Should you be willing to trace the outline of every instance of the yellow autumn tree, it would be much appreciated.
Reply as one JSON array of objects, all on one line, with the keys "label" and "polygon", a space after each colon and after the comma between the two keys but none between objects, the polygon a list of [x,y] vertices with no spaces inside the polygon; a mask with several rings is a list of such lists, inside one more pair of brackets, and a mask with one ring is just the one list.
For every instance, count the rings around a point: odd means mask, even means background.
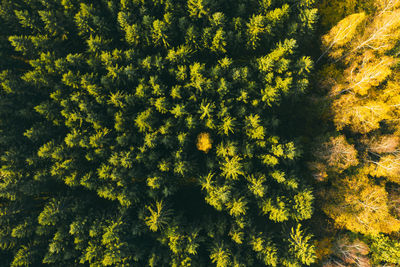
[{"label": "yellow autumn tree", "polygon": [[329,53],[330,56],[336,58],[340,57],[345,50],[345,45],[349,43],[355,38],[358,29],[362,22],[367,18],[364,12],[360,13],[353,14],[347,17],[342,20],[335,26],[325,35],[323,36],[322,41],[324,53],[323,54]]},{"label": "yellow autumn tree", "polygon": [[339,227],[343,227],[351,231],[370,235],[374,235],[380,233],[389,233],[400,230],[400,222],[390,213],[388,205],[388,195],[384,187],[376,184],[373,184],[365,173],[362,170],[358,175],[348,176],[334,181],[332,187],[325,192],[326,201],[324,202],[323,209],[326,214],[334,220]]},{"label": "yellow autumn tree", "polygon": [[363,96],[368,94],[373,87],[379,86],[391,73],[391,67],[397,62],[394,58],[385,56],[381,57],[378,57],[373,54],[372,51],[365,51],[359,58],[353,57],[352,63],[348,68],[345,73],[346,77],[346,86],[348,90],[358,95]]},{"label": "yellow autumn tree", "polygon": [[[393,5],[389,1],[384,5],[380,6],[380,7],[370,23],[365,28],[363,34],[359,36],[357,41],[352,43],[352,48],[349,52],[354,52],[361,49],[373,50],[378,53],[383,54],[394,47],[397,41],[400,31],[399,27],[400,25],[400,17],[399,19],[400,11],[397,5]],[[379,1],[382,3],[385,1]]]},{"label": "yellow autumn tree", "polygon": [[388,107],[385,102],[380,102],[372,100],[359,98],[351,94],[343,95],[333,103],[334,116],[333,120],[338,130],[341,130],[347,126],[354,132],[364,134],[380,128],[380,122],[384,120],[390,119]]},{"label": "yellow autumn tree", "polygon": [[375,155],[377,159],[370,159],[369,162],[372,163],[373,170],[369,173],[375,177],[384,177],[389,181],[394,182],[400,184],[400,155],[396,153],[397,154],[389,154],[385,155],[375,154]]}]

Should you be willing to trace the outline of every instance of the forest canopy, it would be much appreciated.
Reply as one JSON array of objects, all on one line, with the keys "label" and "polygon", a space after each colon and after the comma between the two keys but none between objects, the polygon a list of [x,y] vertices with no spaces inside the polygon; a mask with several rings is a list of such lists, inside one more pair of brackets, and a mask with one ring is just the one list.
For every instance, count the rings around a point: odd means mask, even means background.
[{"label": "forest canopy", "polygon": [[[0,107],[0,263],[6,266],[254,266],[304,266],[316,262],[316,248],[306,221],[312,217],[314,196],[300,160],[302,152],[295,134],[289,128],[291,106],[308,90],[313,63],[308,48],[318,15],[312,0],[239,0],[235,1],[181,0],[109,0],[96,1],[72,0],[53,1],[41,0],[2,0],[0,8],[0,82],[1,86]],[[388,68],[392,61],[383,57]]]},{"label": "forest canopy", "polygon": [[1,0],[0,8],[0,266],[215,266],[219,267],[284,266],[363,267],[400,265],[400,64],[400,0],[97,0]]}]

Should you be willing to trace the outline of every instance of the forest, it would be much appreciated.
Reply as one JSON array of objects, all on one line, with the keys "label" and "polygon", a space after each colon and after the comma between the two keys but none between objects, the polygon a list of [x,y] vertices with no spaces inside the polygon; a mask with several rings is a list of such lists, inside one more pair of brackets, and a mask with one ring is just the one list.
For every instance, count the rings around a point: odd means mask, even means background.
[{"label": "forest", "polygon": [[400,266],[400,0],[51,0],[0,0],[0,266],[134,266],[299,267],[304,266],[345,267]]}]

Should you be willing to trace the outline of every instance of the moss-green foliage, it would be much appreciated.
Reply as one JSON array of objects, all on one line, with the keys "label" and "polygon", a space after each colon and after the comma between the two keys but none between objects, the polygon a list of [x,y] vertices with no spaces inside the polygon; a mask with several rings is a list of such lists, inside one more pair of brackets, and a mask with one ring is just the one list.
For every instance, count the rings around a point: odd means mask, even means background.
[{"label": "moss-green foliage", "polygon": [[[40,0],[21,1],[3,0],[0,7],[2,25],[0,73],[1,94],[0,103],[0,176],[0,248],[6,252],[5,261],[13,266],[65,265],[116,266],[221,266],[293,266],[308,265],[314,262],[314,247],[308,233],[300,229],[299,222],[311,218],[313,197],[296,165],[300,152],[292,141],[279,136],[280,116],[278,108],[282,99],[295,98],[307,89],[312,62],[303,52],[302,40],[310,36],[316,16],[313,1],[271,0],[256,1],[160,0],[83,1],[75,0],[52,1]],[[196,148],[199,133],[208,134],[213,146],[207,153]]]}]

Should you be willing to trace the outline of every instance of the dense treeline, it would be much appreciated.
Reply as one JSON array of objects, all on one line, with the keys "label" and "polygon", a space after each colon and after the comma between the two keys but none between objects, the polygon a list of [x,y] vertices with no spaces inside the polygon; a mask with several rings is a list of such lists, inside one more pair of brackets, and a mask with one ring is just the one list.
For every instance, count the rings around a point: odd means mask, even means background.
[{"label": "dense treeline", "polygon": [[300,266],[314,264],[316,257],[312,236],[302,221],[311,218],[313,210],[313,193],[299,164],[301,152],[291,134],[280,135],[290,119],[279,111],[292,108],[281,103],[293,103],[307,90],[313,63],[306,52],[317,16],[312,0],[239,0],[235,1],[179,0],[109,0],[96,1],[72,0],[3,0],[0,7],[1,37],[0,81],[1,85],[0,110],[0,177],[0,262],[6,266],[79,266]]},{"label": "dense treeline", "polygon": [[[326,236],[321,236],[319,254],[326,266],[398,266],[400,262],[400,156],[399,152],[400,142],[399,130],[400,100],[399,68],[400,6],[399,0],[381,0],[369,2],[367,9],[362,2],[347,14],[322,37],[322,56],[327,55],[328,59],[319,74],[319,86],[325,96],[321,102],[327,107],[323,113],[325,119],[332,124],[332,128],[322,136],[314,151],[315,161],[310,164],[316,180],[320,181],[318,197],[322,210],[333,222],[336,230],[329,229]],[[333,11],[328,9],[322,13],[328,14]],[[327,25],[332,20],[326,20]]]}]

